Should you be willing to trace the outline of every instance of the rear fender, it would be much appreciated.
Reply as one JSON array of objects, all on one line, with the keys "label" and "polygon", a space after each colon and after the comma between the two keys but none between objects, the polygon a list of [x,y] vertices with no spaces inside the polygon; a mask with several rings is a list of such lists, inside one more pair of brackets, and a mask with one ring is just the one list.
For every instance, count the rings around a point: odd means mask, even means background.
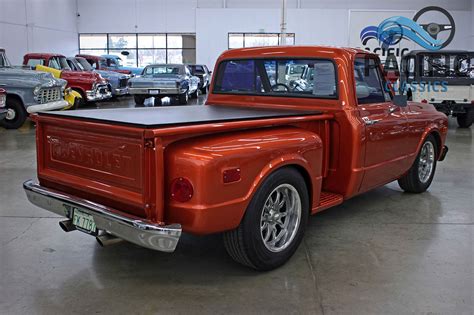
[{"label": "rear fender", "polygon": [[[236,132],[196,138],[169,145],[165,151],[165,163],[166,167],[165,180],[165,207],[165,221],[180,223],[185,231],[197,234],[207,234],[229,230],[236,228],[239,224],[251,199],[267,176],[277,169],[285,166],[294,165],[305,172],[305,179],[309,179],[308,186],[313,204],[319,201],[319,195],[321,187],[322,173],[323,146],[320,138],[317,134],[303,129],[292,127],[280,127]],[[172,181],[180,177],[185,177],[193,184],[194,194],[188,202],[180,203],[171,199],[169,189]],[[224,183],[224,170],[239,169],[241,177],[236,182]]]}]

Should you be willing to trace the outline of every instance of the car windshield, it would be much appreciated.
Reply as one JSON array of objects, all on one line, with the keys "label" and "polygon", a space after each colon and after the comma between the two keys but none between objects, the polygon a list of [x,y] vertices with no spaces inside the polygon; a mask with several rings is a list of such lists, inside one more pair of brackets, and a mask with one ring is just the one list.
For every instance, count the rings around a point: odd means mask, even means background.
[{"label": "car windshield", "polygon": [[439,77],[474,78],[474,72],[473,55],[468,53],[452,54],[441,54],[431,54],[422,56],[422,68],[424,77]]},{"label": "car windshield", "polygon": [[71,70],[71,69],[68,64],[67,62],[67,58],[65,57],[61,57],[57,58],[57,59],[60,65],[60,69],[63,70]]},{"label": "car windshield", "polygon": [[4,52],[2,50],[0,53],[0,67],[7,67],[11,66],[11,65]]},{"label": "car windshield", "polygon": [[93,71],[93,70],[92,66],[88,63],[86,59],[78,58],[76,60],[79,67],[80,67],[85,71]]},{"label": "car windshield", "polygon": [[176,66],[168,66],[165,65],[161,66],[150,66],[145,69],[145,75],[155,75],[153,76],[160,75],[174,75],[181,74],[180,67]]},{"label": "car windshield", "polygon": [[197,65],[191,65],[187,66],[190,68],[192,74],[204,74],[205,72],[205,70],[203,66]]}]

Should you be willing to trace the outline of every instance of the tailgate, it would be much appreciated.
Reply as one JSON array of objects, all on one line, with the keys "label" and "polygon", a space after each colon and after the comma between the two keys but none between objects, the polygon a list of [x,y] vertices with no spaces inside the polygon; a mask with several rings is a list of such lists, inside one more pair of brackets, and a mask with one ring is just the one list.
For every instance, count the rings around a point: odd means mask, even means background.
[{"label": "tailgate", "polygon": [[40,115],[37,120],[37,143],[38,177],[41,185],[58,190],[135,215],[143,217],[150,217],[150,184],[145,173],[146,160],[154,160],[146,149],[143,129],[82,121],[44,115]]}]

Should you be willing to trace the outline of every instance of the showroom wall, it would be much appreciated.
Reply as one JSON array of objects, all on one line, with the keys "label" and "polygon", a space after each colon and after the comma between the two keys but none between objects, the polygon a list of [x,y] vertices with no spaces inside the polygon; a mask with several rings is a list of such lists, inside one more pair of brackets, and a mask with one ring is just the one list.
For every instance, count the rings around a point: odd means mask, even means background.
[{"label": "showroom wall", "polygon": [[[77,0],[80,16],[78,24],[79,33],[96,32],[132,33],[139,32],[183,32],[196,33],[197,41],[197,62],[213,66],[218,55],[228,48],[228,32],[280,32],[280,0],[117,0],[111,1]],[[474,16],[471,9],[473,0],[403,0],[391,1],[369,0],[288,0],[288,20],[287,31],[296,34],[296,44],[305,45],[331,45],[346,46],[350,44],[349,38],[354,30],[350,30],[350,18],[354,11],[372,16],[374,11],[400,12],[410,16],[423,7],[431,5],[438,5],[448,10],[456,20],[456,36],[448,48],[455,49],[474,49]]]},{"label": "showroom wall", "polygon": [[16,65],[21,64],[23,56],[26,52],[57,52],[69,55],[74,54],[78,48],[76,9],[76,0],[0,0],[0,47],[7,49],[7,54],[11,62]]}]

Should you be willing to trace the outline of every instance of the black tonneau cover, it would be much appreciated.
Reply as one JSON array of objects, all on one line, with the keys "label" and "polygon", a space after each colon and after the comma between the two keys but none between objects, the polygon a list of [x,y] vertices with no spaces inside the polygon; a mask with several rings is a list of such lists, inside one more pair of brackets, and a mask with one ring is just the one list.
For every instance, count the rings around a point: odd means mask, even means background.
[{"label": "black tonneau cover", "polygon": [[40,115],[48,115],[82,120],[102,122],[146,128],[154,128],[167,126],[184,125],[203,123],[210,123],[258,119],[323,114],[319,111],[286,110],[284,109],[268,109],[231,106],[193,105],[195,106],[173,106],[142,108],[95,109],[91,110],[62,111],[48,112],[41,112]]}]

